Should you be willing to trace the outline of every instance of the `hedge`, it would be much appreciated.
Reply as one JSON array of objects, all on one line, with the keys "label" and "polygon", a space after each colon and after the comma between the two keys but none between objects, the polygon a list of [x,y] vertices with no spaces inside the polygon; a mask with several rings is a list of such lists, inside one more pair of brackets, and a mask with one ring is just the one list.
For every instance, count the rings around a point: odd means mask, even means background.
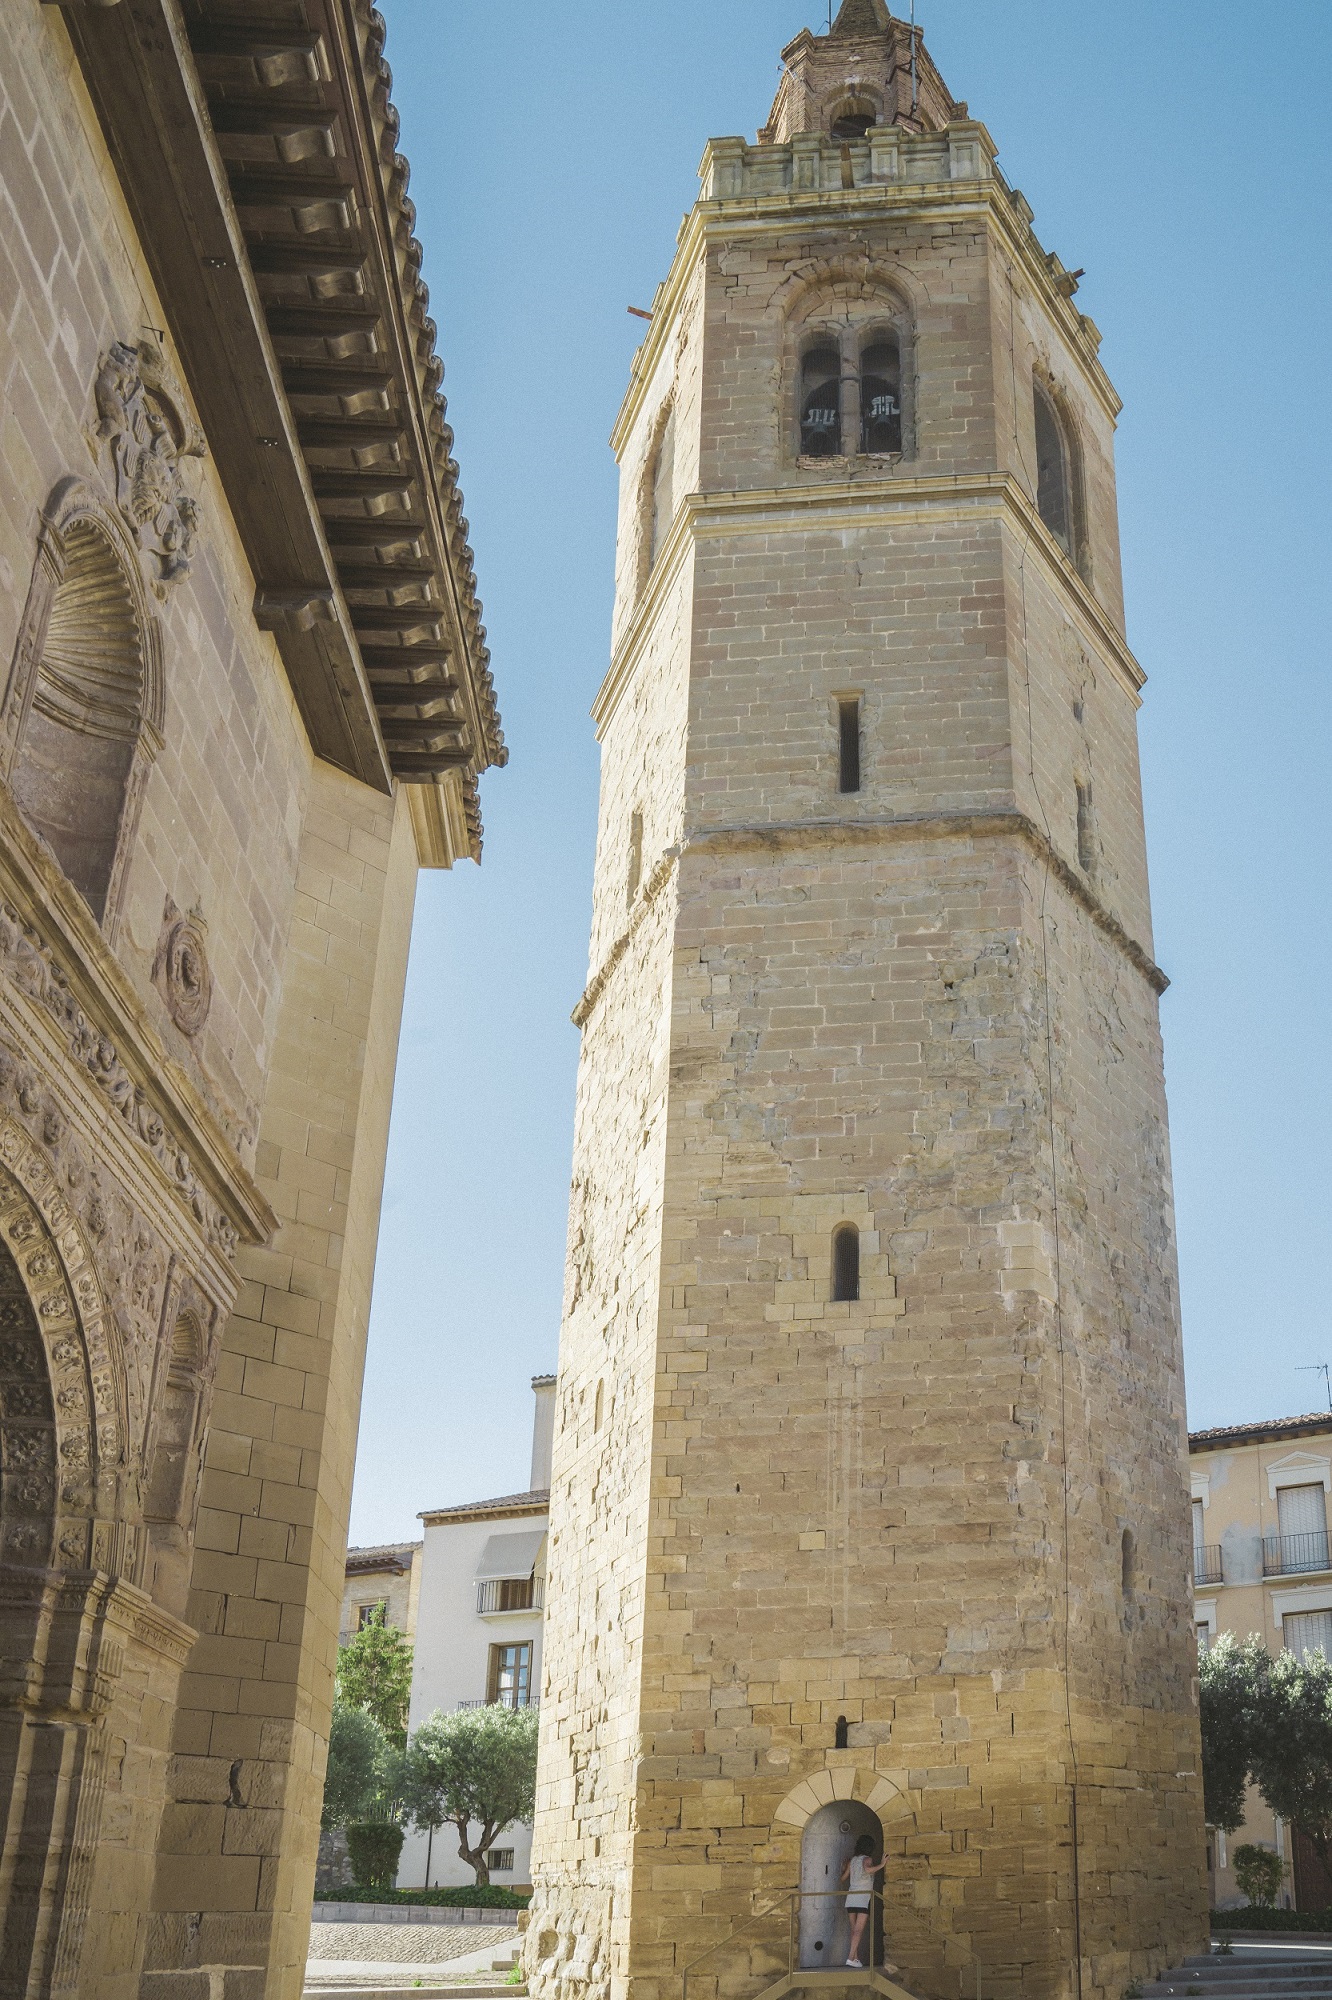
[{"label": "hedge", "polygon": [[423,1889],[382,1889],[358,1886],[349,1889],[316,1891],[315,1901],[445,1907],[523,1909],[528,1906],[530,1896],[498,1885],[469,1885]]},{"label": "hedge", "polygon": [[1332,1909],[1313,1911],[1296,1911],[1248,1905],[1211,1913],[1211,1923],[1214,1930],[1286,1931],[1291,1932],[1332,1933]]}]

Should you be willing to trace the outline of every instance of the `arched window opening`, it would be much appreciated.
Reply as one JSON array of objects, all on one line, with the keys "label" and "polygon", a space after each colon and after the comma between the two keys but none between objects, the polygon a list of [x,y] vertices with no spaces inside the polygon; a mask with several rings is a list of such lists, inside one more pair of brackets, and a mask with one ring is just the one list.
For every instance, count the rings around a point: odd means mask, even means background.
[{"label": "arched window opening", "polygon": [[1052,399],[1041,385],[1034,384],[1035,432],[1037,467],[1037,506],[1042,519],[1066,551],[1072,554],[1072,521],[1069,452],[1062,424]]},{"label": "arched window opening", "polygon": [[873,111],[857,107],[847,107],[834,118],[831,127],[831,136],[842,143],[862,140],[877,121]]},{"label": "arched window opening", "polygon": [[674,495],[675,413],[673,404],[667,414],[658,442],[653,464],[651,490],[651,514],[649,548],[649,568],[654,564],[668,533],[674,516],[675,504]]},{"label": "arched window opening", "polygon": [[857,1301],[860,1296],[860,1232],[854,1224],[844,1224],[837,1229],[833,1238],[833,1283],[832,1294],[834,1301]]},{"label": "arched window opening", "polygon": [[1121,1590],[1126,1599],[1133,1594],[1136,1584],[1136,1542],[1132,1531],[1126,1528],[1123,1532],[1121,1542]]},{"label": "arched window opening", "polygon": [[174,1328],[165,1388],[162,1397],[145,1509],[146,1519],[159,1522],[179,1520],[189,1483],[188,1478],[199,1402],[202,1344],[197,1321],[188,1313],[181,1316]]},{"label": "arched window opening", "polygon": [[805,457],[835,456],[841,452],[841,359],[836,346],[820,344],[804,355],[801,372],[801,423],[800,452]]},{"label": "arched window opening", "polygon": [[145,653],[130,582],[109,538],[93,519],[81,516],[63,531],[63,574],[53,595],[29,713],[11,780],[15,798],[31,826],[48,842],[65,874],[100,922],[106,912],[143,718]]},{"label": "arched window opening", "polygon": [[901,362],[898,342],[892,337],[876,336],[861,354],[861,451],[866,454],[901,454],[903,445]]}]

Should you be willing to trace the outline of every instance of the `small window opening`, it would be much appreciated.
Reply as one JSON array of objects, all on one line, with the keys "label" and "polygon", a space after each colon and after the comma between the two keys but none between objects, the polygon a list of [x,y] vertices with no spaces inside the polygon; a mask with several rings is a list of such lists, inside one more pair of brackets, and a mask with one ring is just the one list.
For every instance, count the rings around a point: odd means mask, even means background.
[{"label": "small window opening", "polygon": [[836,118],[831,127],[831,135],[835,140],[846,142],[861,140],[876,123],[876,119],[872,113],[854,111],[844,113]]},{"label": "small window opening", "polygon": [[654,564],[669,531],[674,515],[674,444],[675,412],[672,404],[662,429],[653,466],[649,567]]},{"label": "small window opening", "polygon": [[594,1431],[599,1432],[602,1426],[604,1411],[604,1381],[598,1381],[595,1394],[594,1413]]},{"label": "small window opening", "polygon": [[1123,1532],[1121,1543],[1121,1589],[1125,1598],[1133,1594],[1136,1581],[1136,1545],[1135,1538],[1131,1530],[1126,1528]]},{"label": "small window opening", "polygon": [[860,1232],[854,1224],[847,1224],[838,1228],[833,1237],[833,1301],[857,1301],[860,1296]]},{"label": "small window opening", "polygon": [[1037,506],[1042,519],[1066,551],[1071,552],[1069,474],[1067,449],[1060,420],[1052,400],[1039,383],[1034,388],[1036,453],[1037,459]]},{"label": "small window opening", "polygon": [[839,791],[844,794],[858,792],[861,787],[861,727],[859,698],[850,698],[839,701],[838,708],[839,730]]},{"label": "small window opening", "polygon": [[1077,839],[1079,862],[1084,872],[1089,875],[1094,872],[1096,856],[1095,826],[1091,783],[1076,782],[1077,812]]},{"label": "small window opening", "polygon": [[630,845],[626,892],[627,907],[632,908],[641,882],[643,831],[643,818],[640,812],[631,813],[630,832]]},{"label": "small window opening", "polygon": [[847,1717],[839,1716],[836,1721],[834,1749],[841,1750],[848,1748],[849,1725]]},{"label": "small window opening", "polygon": [[901,369],[899,345],[895,340],[877,339],[864,349],[861,358],[861,452],[867,454],[901,454],[903,446]]},{"label": "small window opening", "polygon": [[841,452],[841,359],[836,347],[820,345],[807,353],[802,363],[801,386],[801,455],[811,457],[835,456]]}]

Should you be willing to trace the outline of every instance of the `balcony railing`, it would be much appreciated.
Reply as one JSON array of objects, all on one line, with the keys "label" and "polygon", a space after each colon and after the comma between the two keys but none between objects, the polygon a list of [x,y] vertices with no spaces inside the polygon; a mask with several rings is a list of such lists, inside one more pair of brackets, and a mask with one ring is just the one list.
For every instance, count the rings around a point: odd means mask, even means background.
[{"label": "balcony railing", "polygon": [[541,1609],[543,1604],[543,1583],[535,1578],[529,1577],[524,1579],[488,1579],[478,1583],[477,1611],[482,1615],[500,1612],[534,1610]]},{"label": "balcony railing", "polygon": [[1193,1559],[1195,1585],[1218,1584],[1223,1581],[1222,1551],[1219,1545],[1195,1545]]},{"label": "balcony railing", "polygon": [[1263,1571],[1266,1576],[1329,1570],[1329,1539],[1327,1530],[1286,1536],[1267,1536],[1263,1538]]}]

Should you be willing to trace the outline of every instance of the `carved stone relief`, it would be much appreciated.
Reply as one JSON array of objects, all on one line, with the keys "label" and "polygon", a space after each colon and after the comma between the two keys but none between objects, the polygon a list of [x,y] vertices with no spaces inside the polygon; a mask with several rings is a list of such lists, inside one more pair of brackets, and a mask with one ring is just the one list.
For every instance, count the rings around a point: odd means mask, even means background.
[{"label": "carved stone relief", "polygon": [[[49,948],[9,904],[0,903],[0,974],[9,977],[20,990],[42,1005],[68,1036],[68,1053],[88,1074],[129,1128],[154,1155],[212,1244],[230,1259],[236,1254],[237,1232],[231,1221],[207,1195],[193,1169],[188,1154],[169,1137],[164,1119],[143,1085],[137,1084],[121,1061],[113,1041],[98,1032],[78,1006]],[[18,1058],[0,1046],[0,1091],[14,1088],[25,1111],[29,1098],[35,1111],[40,1093],[35,1079],[23,1070]],[[62,1114],[52,1105],[51,1116],[58,1121]]]},{"label": "carved stone relief", "polygon": [[113,341],[95,384],[100,437],[109,441],[117,504],[137,544],[151,558],[157,594],[188,570],[198,515],[197,504],[186,488],[181,463],[187,457],[204,457],[208,449],[202,434],[185,414],[181,398],[168,387],[160,351],[154,341],[145,340],[135,345]]},{"label": "carved stone relief", "polygon": [[197,906],[183,917],[171,896],[166,897],[162,926],[151,975],[176,1026],[188,1036],[199,1034],[206,1022],[212,1000],[212,975],[206,949],[207,925]]}]

